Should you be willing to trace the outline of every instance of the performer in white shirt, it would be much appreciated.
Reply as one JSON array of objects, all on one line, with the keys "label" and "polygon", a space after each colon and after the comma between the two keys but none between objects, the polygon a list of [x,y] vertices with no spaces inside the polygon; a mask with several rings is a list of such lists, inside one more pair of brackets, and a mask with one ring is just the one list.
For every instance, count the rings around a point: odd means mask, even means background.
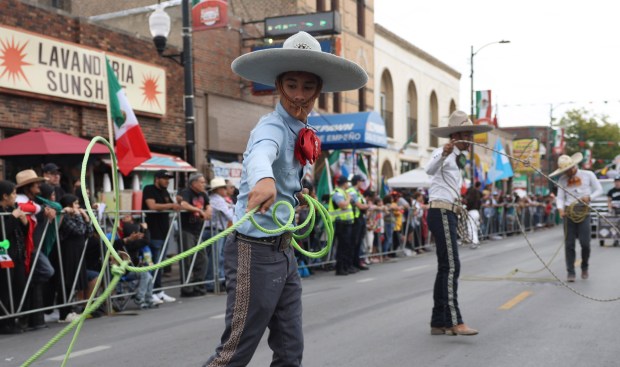
[{"label": "performer in white shirt", "polygon": [[581,153],[576,153],[571,156],[561,155],[558,159],[558,169],[551,173],[551,177],[563,174],[558,180],[559,187],[556,202],[559,213],[564,220],[565,246],[565,253],[567,272],[567,282],[575,282],[575,269],[574,265],[576,256],[575,245],[577,236],[581,247],[581,260],[582,279],[588,279],[589,275],[590,242],[591,230],[589,207],[584,204],[589,204],[592,198],[603,194],[603,189],[596,176],[592,171],[578,169],[578,164],[582,161],[583,157]]},{"label": "performer in white shirt", "polygon": [[458,254],[457,235],[458,214],[467,215],[457,203],[460,199],[460,190],[462,182],[462,175],[460,170],[464,168],[466,160],[463,152],[469,149],[470,144],[462,141],[472,141],[474,134],[492,130],[492,126],[484,125],[474,125],[465,112],[455,111],[450,117],[447,127],[432,128],[430,133],[442,138],[450,138],[450,142],[441,147],[434,150],[431,157],[425,168],[426,172],[432,176],[432,183],[429,190],[430,207],[427,218],[429,228],[435,238],[438,269],[434,287],[434,304],[431,321],[431,335],[477,335],[478,331],[467,326],[463,321],[458,304],[457,295],[458,278],[460,271],[460,263]]}]

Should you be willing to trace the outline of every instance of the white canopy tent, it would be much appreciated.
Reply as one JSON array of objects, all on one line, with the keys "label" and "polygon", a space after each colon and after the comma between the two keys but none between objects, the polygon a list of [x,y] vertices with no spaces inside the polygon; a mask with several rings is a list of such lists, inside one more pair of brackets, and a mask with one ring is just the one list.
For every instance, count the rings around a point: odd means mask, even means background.
[{"label": "white canopy tent", "polygon": [[391,178],[387,180],[388,186],[391,188],[427,188],[431,186],[431,177],[425,172],[423,168],[420,167],[407,172],[402,174]]}]

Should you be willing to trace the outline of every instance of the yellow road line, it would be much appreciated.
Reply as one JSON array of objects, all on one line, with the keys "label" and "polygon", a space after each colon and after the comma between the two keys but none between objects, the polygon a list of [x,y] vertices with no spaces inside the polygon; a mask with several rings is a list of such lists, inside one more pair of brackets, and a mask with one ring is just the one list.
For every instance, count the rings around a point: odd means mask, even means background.
[{"label": "yellow road line", "polygon": [[498,308],[501,310],[508,310],[512,308],[519,303],[524,300],[532,294],[532,292],[530,291],[524,291],[512,299],[501,306]]}]

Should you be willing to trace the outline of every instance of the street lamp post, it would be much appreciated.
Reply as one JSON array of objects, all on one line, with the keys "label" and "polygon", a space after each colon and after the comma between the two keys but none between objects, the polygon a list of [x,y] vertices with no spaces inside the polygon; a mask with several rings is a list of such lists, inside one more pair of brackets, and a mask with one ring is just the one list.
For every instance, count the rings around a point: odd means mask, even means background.
[{"label": "street lamp post", "polygon": [[182,26],[183,48],[182,53],[178,54],[164,54],[167,40],[170,30],[171,21],[169,15],[161,8],[156,9],[149,17],[149,26],[155,46],[160,56],[170,58],[179,64],[184,67],[184,103],[186,135],[186,160],[191,166],[195,165],[195,134],[194,97],[193,70],[191,24],[190,9],[189,0],[182,0]]},{"label": "street lamp post", "polygon": [[[490,45],[495,44],[501,44],[510,43],[510,40],[501,40],[486,44],[474,52],[474,45],[471,46],[470,61],[470,116],[475,124],[475,120],[474,95],[474,56],[484,48]],[[472,143],[471,148],[471,157],[470,161],[471,175],[471,187],[474,187],[475,167],[474,150],[474,146]]]}]

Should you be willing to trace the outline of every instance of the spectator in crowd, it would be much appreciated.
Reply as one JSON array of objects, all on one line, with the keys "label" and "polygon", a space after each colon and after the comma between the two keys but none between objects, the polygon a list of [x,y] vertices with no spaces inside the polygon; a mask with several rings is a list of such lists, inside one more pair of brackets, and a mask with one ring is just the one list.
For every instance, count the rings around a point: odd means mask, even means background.
[{"label": "spectator in crowd", "polygon": [[358,272],[358,269],[353,266],[352,260],[354,243],[352,237],[354,219],[354,215],[350,197],[346,191],[349,183],[346,177],[340,176],[337,181],[338,185],[332,194],[329,203],[328,210],[330,213],[332,221],[335,221],[334,229],[337,247],[336,252],[336,275],[340,276]]},{"label": "spectator in crowd", "polygon": [[[146,266],[153,265],[152,254],[150,248],[150,234],[147,223],[136,223],[131,216],[127,215],[122,218],[122,227],[123,237],[115,240],[113,245],[116,250],[126,252],[135,266]],[[138,280],[138,285],[133,300],[141,309],[149,309],[155,307],[164,302],[163,300],[157,297],[153,297],[153,276],[148,272],[128,272],[125,276],[128,281]]]},{"label": "spectator in crowd", "polygon": [[388,257],[392,257],[390,252],[394,251],[393,244],[393,237],[395,225],[396,217],[395,212],[399,210],[391,195],[386,195],[383,199],[383,203],[386,210],[384,217],[384,239],[382,251]]},{"label": "spectator in crowd", "polygon": [[463,321],[460,311],[457,293],[460,270],[460,262],[458,253],[457,234],[458,217],[462,208],[456,203],[460,196],[458,190],[462,185],[462,177],[461,170],[464,166],[465,156],[461,153],[470,147],[468,141],[472,141],[474,133],[489,131],[493,127],[486,125],[473,125],[466,113],[457,110],[449,116],[448,126],[432,128],[430,133],[441,138],[450,138],[449,142],[433,151],[430,160],[425,167],[425,171],[432,176],[432,183],[429,189],[429,208],[428,219],[429,227],[435,239],[438,268],[434,291],[434,304],[431,321],[431,335],[477,335],[478,331],[467,326]]},{"label": "spectator in crowd", "polygon": [[373,216],[371,223],[373,226],[374,238],[372,252],[376,255],[370,259],[374,262],[383,262],[388,260],[388,258],[384,256],[382,249],[383,244],[385,237],[385,226],[384,217],[387,210],[383,203],[383,200],[379,197],[374,197],[374,209],[371,215]]},{"label": "spectator in crowd", "polygon": [[372,220],[373,214],[376,207],[374,204],[375,199],[377,196],[375,192],[371,190],[366,190],[363,194],[367,203],[370,205],[366,212],[366,226],[365,237],[363,243],[363,249],[364,257],[363,264],[368,266],[371,262],[371,255],[373,247],[374,239],[374,223],[367,223]]},{"label": "spectator in crowd", "polygon": [[[212,215],[211,220],[207,222],[203,237],[204,241],[216,235],[232,225],[234,220],[234,207],[227,200],[230,186],[222,177],[215,177],[210,182],[210,192],[208,202],[212,209]],[[225,239],[222,239],[206,248],[208,264],[206,278],[207,282],[206,287],[207,291],[211,292],[215,291],[214,282],[224,278],[224,257],[223,246]],[[215,271],[215,262],[216,258],[218,259],[217,266],[218,272],[216,277],[214,277]],[[218,256],[214,256],[217,252]]]},{"label": "spectator in crowd", "polygon": [[[7,269],[0,271],[0,301],[5,308],[0,308],[0,316],[8,315],[4,310],[8,311],[8,314],[15,312],[25,290],[27,273],[25,267],[26,259],[25,238],[28,231],[29,222],[25,212],[20,209],[16,204],[16,195],[15,184],[9,181],[3,180],[0,183],[0,209],[2,225],[0,225],[0,239],[7,241],[8,249],[5,249],[4,254],[9,256],[13,266],[9,267],[7,264]],[[0,334],[17,334],[23,332],[22,326],[18,323],[16,318],[7,318],[0,321]],[[0,249],[0,254],[4,252]]]},{"label": "spectator in crowd", "polygon": [[559,187],[557,198],[557,206],[560,216],[564,218],[565,250],[567,273],[567,282],[575,282],[575,244],[577,237],[581,246],[581,276],[583,280],[589,278],[589,264],[591,228],[589,209],[585,206],[590,203],[591,199],[603,193],[602,186],[592,171],[578,169],[578,165],[584,157],[581,153],[576,153],[571,156],[561,155],[558,159],[558,168],[548,176],[554,176],[561,175],[557,182]]},{"label": "spectator in crowd", "polygon": [[[26,260],[25,264],[27,273],[34,272],[28,291],[28,309],[38,309],[44,307],[44,288],[52,277],[55,271],[48,258],[38,247],[42,240],[43,234],[48,229],[48,224],[54,221],[56,216],[56,210],[46,205],[42,205],[34,201],[41,192],[40,184],[48,179],[38,176],[34,170],[29,169],[18,172],[16,176],[16,186],[17,194],[16,201],[21,210],[26,213],[29,224],[25,239]],[[45,323],[43,312],[35,312],[28,317],[28,327],[35,329],[48,327]]]},{"label": "spectator in crowd", "polygon": [[54,163],[48,163],[43,166],[42,173],[43,171],[43,177],[47,179],[47,181],[54,189],[56,201],[58,201],[64,196],[65,192],[61,185],[61,172],[59,167]]},{"label": "spectator in crowd", "polygon": [[411,228],[413,249],[418,255],[423,253],[427,250],[424,247],[424,240],[423,229],[422,227],[424,215],[426,211],[424,203],[424,196],[421,192],[417,191],[413,195],[413,200],[411,203]]},{"label": "spectator in crowd", "polygon": [[[152,256],[154,263],[159,263],[165,256],[164,246],[170,226],[170,218],[169,211],[178,211],[182,208],[177,202],[173,201],[168,191],[169,180],[174,176],[167,171],[163,169],[155,172],[154,177],[154,183],[151,185],[146,185],[143,190],[142,207],[142,211],[158,211],[156,212],[147,212],[145,216],[145,221],[149,229],[151,237],[150,245]],[[173,302],[177,300],[174,297],[167,295],[163,290],[153,294],[154,297],[165,302]],[[156,289],[161,288],[161,276],[162,272],[161,269],[155,273],[154,288]],[[153,303],[157,303],[157,299],[153,299]]]},{"label": "spectator in crowd", "polygon": [[505,207],[505,219],[506,231],[509,235],[513,233],[516,229],[515,222],[516,224],[516,212],[515,195],[505,195],[505,201],[504,199]]},{"label": "spectator in crowd", "polygon": [[[85,249],[87,239],[92,233],[93,229],[91,225],[89,217],[85,210],[80,207],[78,198],[72,194],[66,194],[59,200],[62,207],[62,214],[59,226],[59,239],[62,257],[60,262],[62,270],[63,277],[59,285],[58,293],[59,303],[67,303],[73,300],[72,296],[76,296],[77,299],[85,299],[88,286],[88,282],[86,272],[86,267],[80,264],[83,253]],[[59,322],[70,322],[79,317],[76,307],[70,306],[66,306],[59,309],[60,317]]]},{"label": "spectator in crowd", "polygon": [[[614,187],[608,191],[607,195],[608,199],[608,208],[610,213],[614,215],[620,215],[620,175],[617,175],[614,179]],[[613,244],[613,246],[618,246],[620,240],[616,239]]]},{"label": "spectator in crowd", "polygon": [[226,185],[226,193],[225,197],[227,202],[232,204],[236,204],[238,192],[238,190],[232,182],[231,180],[227,179],[225,179]]},{"label": "spectator in crowd", "polygon": [[369,206],[360,191],[365,181],[362,175],[354,175],[351,179],[351,185],[347,190],[353,211],[354,217],[354,221],[351,229],[352,253],[352,266],[360,270],[370,270],[367,266],[360,261],[360,253],[366,230],[366,212]]},{"label": "spectator in crowd", "polygon": [[[212,213],[209,204],[209,199],[206,192],[206,181],[205,176],[199,173],[190,175],[187,187],[179,192],[181,199],[181,208],[185,211],[181,213],[182,241],[182,251],[186,251],[200,244],[201,234],[205,220],[210,220]],[[201,283],[196,285],[184,286],[181,290],[181,297],[195,297],[207,294],[204,282],[207,270],[206,250],[202,249],[193,255],[183,259],[183,280],[187,283]],[[193,258],[195,259],[190,273]]]},{"label": "spectator in crowd", "polygon": [[480,211],[482,203],[481,182],[477,181],[472,188],[471,186],[466,192],[464,200],[468,213],[468,230],[469,238],[471,241],[470,248],[475,249],[479,247],[480,243],[478,234],[480,225]]}]

